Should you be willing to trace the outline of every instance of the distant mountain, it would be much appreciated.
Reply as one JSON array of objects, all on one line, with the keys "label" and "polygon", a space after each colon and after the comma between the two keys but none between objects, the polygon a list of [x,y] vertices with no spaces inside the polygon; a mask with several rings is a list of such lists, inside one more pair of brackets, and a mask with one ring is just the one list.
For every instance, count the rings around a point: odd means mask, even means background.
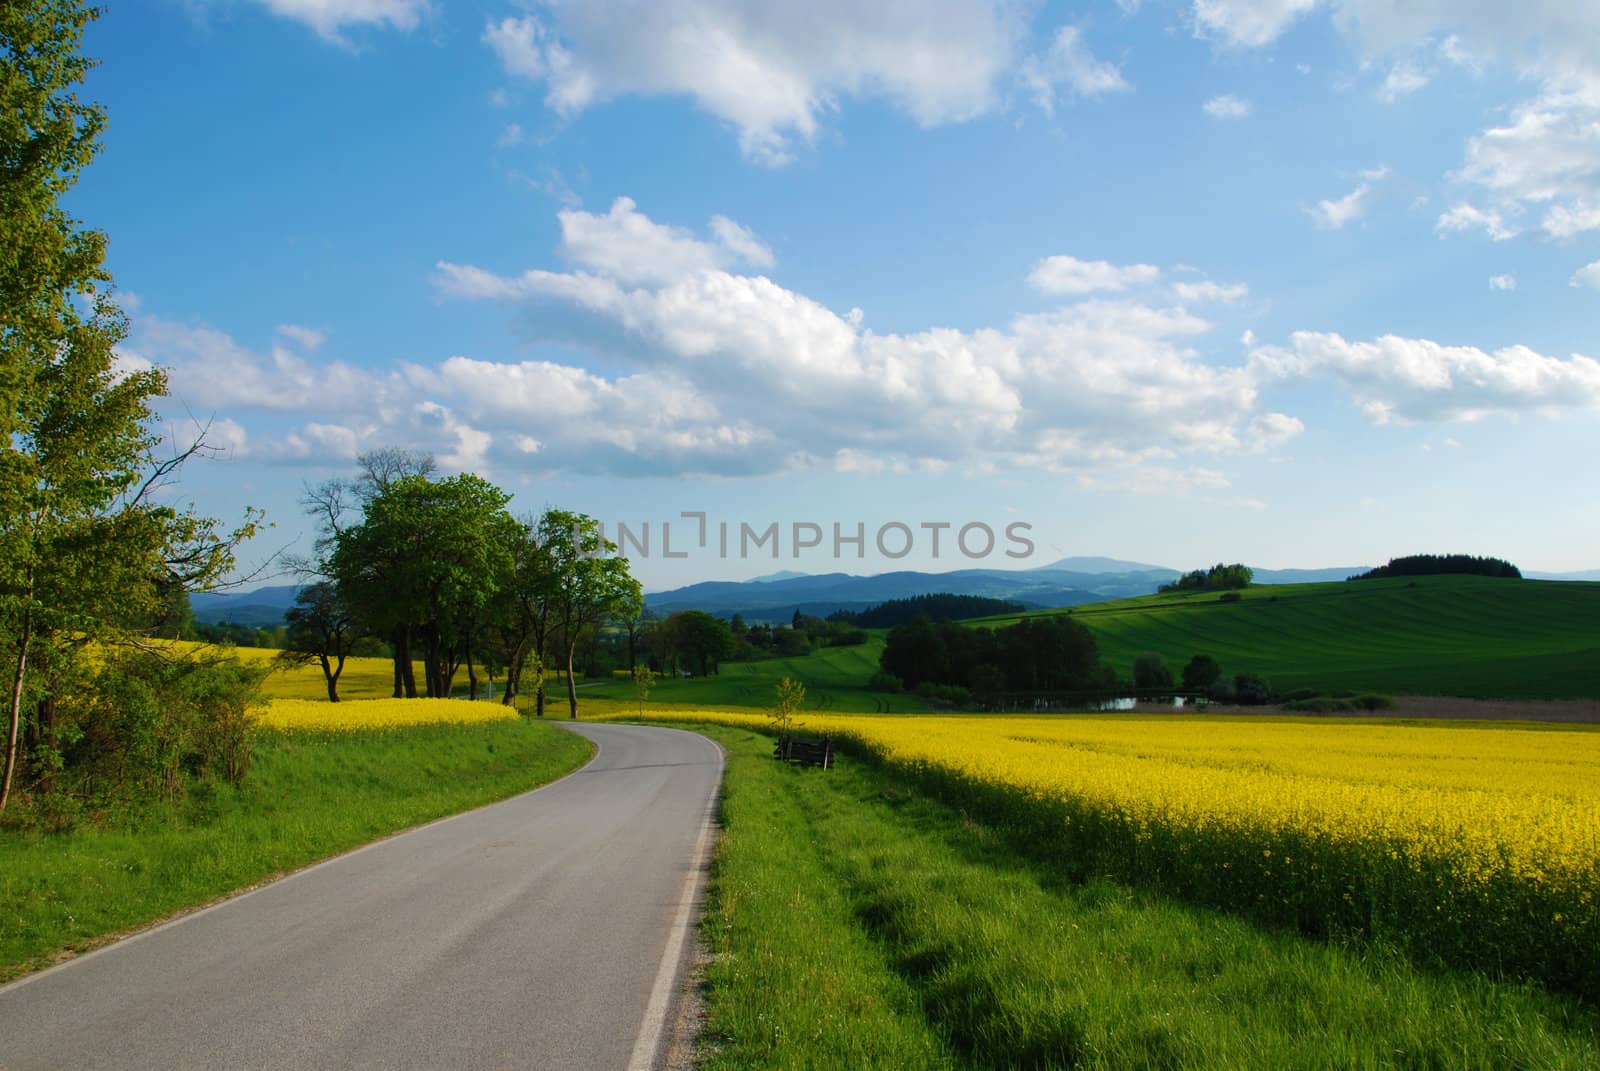
[{"label": "distant mountain", "polygon": [[1532,571],[1524,572],[1524,577],[1529,579],[1593,582],[1600,581],[1600,568],[1580,571],[1555,573]]},{"label": "distant mountain", "polygon": [[1065,571],[1099,575],[1104,574],[1153,573],[1174,576],[1180,575],[1178,570],[1167,567],[1097,556],[1071,556],[1038,568],[1047,571]]},{"label": "distant mountain", "polygon": [[747,583],[769,583],[777,581],[796,579],[809,576],[801,571],[784,570],[748,579]]},{"label": "distant mountain", "polygon": [[737,612],[750,621],[784,621],[796,611],[824,616],[837,609],[861,610],[888,600],[937,593],[975,595],[1013,600],[1034,608],[1062,607],[1153,593],[1160,582],[1176,574],[1169,571],[1114,573],[1077,572],[1047,568],[1030,570],[972,569],[938,573],[900,571],[868,576],[834,573],[745,582],[706,582],[645,596],[648,607],[662,614],[694,608],[727,617]]},{"label": "distant mountain", "polygon": [[1352,566],[1311,569],[1284,569],[1274,570],[1257,568],[1253,569],[1254,582],[1260,584],[1292,584],[1342,581],[1369,570],[1370,566]]},{"label": "distant mountain", "polygon": [[233,622],[254,627],[272,627],[282,624],[285,611],[290,608],[299,589],[297,585],[265,587],[246,592],[209,592],[195,593],[190,596],[191,607],[197,620],[207,623]]}]

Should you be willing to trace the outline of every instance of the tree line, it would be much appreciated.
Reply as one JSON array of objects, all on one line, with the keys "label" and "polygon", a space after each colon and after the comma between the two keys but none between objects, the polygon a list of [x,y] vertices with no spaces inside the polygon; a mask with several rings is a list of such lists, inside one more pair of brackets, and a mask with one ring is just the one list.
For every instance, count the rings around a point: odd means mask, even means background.
[{"label": "tree line", "polygon": [[468,699],[480,698],[485,675],[504,675],[503,703],[512,704],[530,671],[537,715],[545,714],[547,668],[565,669],[570,717],[577,717],[576,664],[580,646],[614,626],[628,634],[630,649],[643,611],[642,590],[593,517],[550,507],[537,516],[516,517],[507,509],[511,495],[472,472],[442,478],[431,455],[393,448],[360,454],[357,475],[307,487],[301,501],[320,526],[313,555],[296,564],[309,580],[286,615],[288,657],[321,666],[330,701],[338,701],[338,682],[347,660],[363,641],[382,640],[392,661],[394,698],[450,697],[460,676],[466,677]]},{"label": "tree line", "polygon": [[1085,692],[1114,692],[1118,684],[1115,670],[1101,663],[1098,646],[1090,630],[1066,614],[1029,618],[998,629],[968,627],[951,620],[934,622],[922,617],[890,630],[874,684],[879,688],[920,690],[926,686],[961,689],[980,702],[989,702],[1004,693]]},{"label": "tree line", "polygon": [[1352,580],[1374,579],[1379,578],[1454,574],[1459,575],[1476,575],[1500,578],[1523,578],[1519,568],[1508,561],[1492,557],[1480,557],[1461,554],[1443,555],[1422,554],[1391,559],[1387,564],[1348,578]]},{"label": "tree line", "polygon": [[1237,563],[1229,565],[1218,563],[1207,569],[1197,569],[1184,574],[1176,580],[1162,585],[1157,589],[1161,593],[1170,593],[1217,590],[1234,590],[1248,587],[1253,581],[1253,570],[1248,566]]},{"label": "tree line", "polygon": [[828,616],[829,621],[837,620],[865,629],[888,628],[907,623],[921,616],[933,620],[960,620],[1021,613],[1027,608],[1021,603],[1004,599],[948,593],[931,593],[899,599],[892,599],[860,611],[839,610]]}]

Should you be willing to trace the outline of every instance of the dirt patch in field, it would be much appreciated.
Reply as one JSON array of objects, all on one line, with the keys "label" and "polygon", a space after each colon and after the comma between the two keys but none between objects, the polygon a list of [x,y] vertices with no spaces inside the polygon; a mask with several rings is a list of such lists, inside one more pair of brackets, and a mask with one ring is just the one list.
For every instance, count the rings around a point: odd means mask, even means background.
[{"label": "dirt patch in field", "polygon": [[[1600,724],[1600,700],[1543,700],[1473,699],[1437,696],[1393,696],[1394,706],[1378,712],[1358,711],[1308,715],[1298,712],[1286,712],[1279,706],[1235,706],[1212,704],[1205,713],[1217,714],[1296,714],[1300,716],[1433,718],[1458,720],[1517,721],[1534,721]],[[1174,709],[1170,704],[1140,703],[1134,708],[1140,713],[1173,713]]]}]

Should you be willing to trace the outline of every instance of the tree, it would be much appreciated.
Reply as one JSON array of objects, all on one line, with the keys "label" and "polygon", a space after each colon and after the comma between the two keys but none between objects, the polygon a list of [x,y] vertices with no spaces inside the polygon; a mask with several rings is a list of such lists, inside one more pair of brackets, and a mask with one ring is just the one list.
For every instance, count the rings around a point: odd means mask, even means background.
[{"label": "tree", "polygon": [[329,702],[338,702],[337,685],[347,660],[364,634],[352,609],[335,584],[323,581],[302,587],[296,594],[294,604],[286,613],[288,646],[281,658],[294,665],[316,660],[324,672]]},{"label": "tree", "polygon": [[477,475],[463,474],[435,482],[422,475],[406,475],[388,484],[366,503],[362,523],[339,531],[329,566],[347,599],[374,623],[397,635],[408,649],[413,638],[419,638],[423,647],[426,693],[432,697],[449,697],[455,673],[464,660],[476,692],[472,648],[484,620],[484,611],[510,574],[519,527],[504,509],[510,496]]},{"label": "tree", "polygon": [[794,715],[804,703],[805,687],[803,683],[786,676],[775,687],[775,706],[768,714],[774,729],[780,736],[792,735],[798,726]]},{"label": "tree", "polygon": [[183,463],[204,450],[203,438],[160,459],[151,402],[165,393],[165,377],[155,369],[118,366],[114,348],[126,335],[126,319],[111,297],[103,233],[82,228],[59,204],[96,153],[105,118],[102,108],[79,101],[72,91],[94,64],[79,53],[84,26],[97,14],[77,0],[11,0],[0,7],[0,401],[0,658],[8,688],[7,726],[0,810],[11,797],[24,730],[43,785],[50,786],[64,761],[57,741],[64,688],[92,689],[95,676],[82,653],[87,646],[121,640],[158,622],[178,591],[216,583],[232,566],[236,544],[253,534],[259,515],[251,511],[231,533],[214,521],[159,503],[157,494]]},{"label": "tree", "polygon": [[653,688],[656,678],[655,672],[646,665],[635,664],[632,669],[631,675],[639,705],[641,719],[644,714],[644,706]]},{"label": "tree", "polygon": [[538,521],[528,519],[518,523],[516,537],[510,548],[511,566],[508,577],[490,607],[485,633],[496,655],[506,668],[507,678],[502,703],[510,705],[521,690],[522,675],[528,667],[535,672],[536,715],[543,717],[546,696],[544,670],[553,620],[552,603],[556,593],[555,561],[540,539]]},{"label": "tree", "polygon": [[719,662],[733,654],[733,635],[727,623],[703,611],[690,610],[677,612],[669,616],[669,626],[673,631],[677,653],[690,660],[698,669],[699,675],[703,677],[717,672]]},{"label": "tree", "polygon": [[1133,663],[1133,681],[1136,689],[1146,690],[1169,689],[1173,684],[1173,676],[1160,654],[1155,652],[1145,652],[1137,655]]},{"label": "tree", "polygon": [[1215,658],[1207,654],[1195,654],[1184,667],[1182,673],[1182,686],[1185,691],[1198,692],[1208,690],[1221,676],[1221,666]]},{"label": "tree", "polygon": [[626,615],[643,600],[642,588],[630,574],[627,559],[613,556],[617,547],[602,536],[599,522],[585,515],[549,509],[540,521],[540,538],[555,564],[555,588],[552,602],[560,628],[566,663],[570,718],[576,719],[578,707],[574,670],[575,654],[582,628],[599,628],[614,615]]}]

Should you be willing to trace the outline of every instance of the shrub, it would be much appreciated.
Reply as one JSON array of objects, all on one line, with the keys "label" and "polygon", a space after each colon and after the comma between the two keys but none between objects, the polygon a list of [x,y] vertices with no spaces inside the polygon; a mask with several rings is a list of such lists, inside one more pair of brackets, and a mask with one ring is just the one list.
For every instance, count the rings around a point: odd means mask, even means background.
[{"label": "shrub", "polygon": [[900,693],[904,691],[904,685],[901,679],[893,673],[880,669],[871,676],[868,683],[869,690],[892,693]]},{"label": "shrub", "polygon": [[1133,664],[1133,678],[1134,686],[1139,689],[1154,689],[1171,688],[1173,684],[1173,676],[1160,654],[1155,652],[1144,652],[1135,657]]},{"label": "shrub", "polygon": [[1270,686],[1258,675],[1245,673],[1234,676],[1233,684],[1236,702],[1246,705],[1260,705],[1270,702],[1272,698]]},{"label": "shrub", "polygon": [[1184,667],[1182,673],[1182,688],[1187,691],[1203,691],[1211,687],[1221,676],[1221,667],[1215,658],[1206,654],[1195,654]]},{"label": "shrub", "polygon": [[1242,597],[1238,591],[1226,591],[1219,596],[1218,601],[1225,603],[1233,603],[1241,601]]},{"label": "shrub", "polygon": [[1313,699],[1321,694],[1318,690],[1309,688],[1303,688],[1294,690],[1284,694],[1281,698],[1285,703],[1296,702]]},{"label": "shrub", "polygon": [[1370,693],[1357,696],[1353,701],[1356,706],[1364,710],[1373,711],[1389,708],[1393,706],[1392,700],[1386,696]]}]

